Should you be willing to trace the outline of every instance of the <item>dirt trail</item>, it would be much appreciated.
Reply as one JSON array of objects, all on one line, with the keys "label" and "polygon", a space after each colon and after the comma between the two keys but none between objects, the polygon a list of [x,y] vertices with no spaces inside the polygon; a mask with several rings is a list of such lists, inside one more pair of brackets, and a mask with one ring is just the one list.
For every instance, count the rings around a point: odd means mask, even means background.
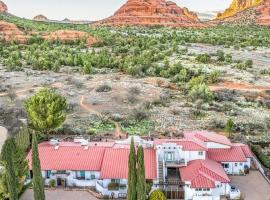
[{"label": "dirt trail", "polygon": [[[79,104],[81,108],[87,111],[97,115],[97,116],[102,117],[102,114],[91,107],[91,106],[84,103],[85,97],[83,94],[80,99],[80,103]],[[115,124],[115,137],[118,138],[123,137],[124,135],[121,131],[121,129],[118,123],[112,120],[110,120],[111,122]]]},{"label": "dirt trail", "polygon": [[264,92],[268,90],[270,90],[270,87],[258,86],[253,85],[245,83],[238,83],[227,81],[214,85],[211,85],[210,88],[213,91],[219,91],[225,89],[232,90],[236,90],[246,92]]}]

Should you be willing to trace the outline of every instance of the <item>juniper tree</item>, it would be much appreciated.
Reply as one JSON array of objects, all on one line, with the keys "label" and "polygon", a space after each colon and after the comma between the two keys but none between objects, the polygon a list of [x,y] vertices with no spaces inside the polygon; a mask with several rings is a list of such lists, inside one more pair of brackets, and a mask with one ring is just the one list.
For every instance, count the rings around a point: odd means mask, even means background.
[{"label": "juniper tree", "polygon": [[136,189],[136,180],[137,182],[136,173],[136,154],[135,149],[134,140],[132,137],[131,141],[129,157],[128,168],[128,187],[127,200],[137,200]]},{"label": "juniper tree", "polygon": [[25,102],[24,106],[26,110],[29,121],[29,126],[34,130],[39,132],[48,134],[48,132],[57,128],[60,127],[65,120],[66,116],[67,105],[66,100],[64,97],[58,94],[53,90],[51,89],[46,88],[38,91],[35,95],[31,97]]},{"label": "juniper tree", "polygon": [[8,191],[9,194],[8,195],[10,200],[16,200],[18,199],[17,184],[17,178],[16,174],[14,161],[15,147],[15,143],[13,138],[9,139],[7,139],[3,146],[1,154],[1,160],[3,161],[5,169],[5,175]]},{"label": "juniper tree", "polygon": [[145,200],[147,199],[146,190],[145,170],[144,159],[144,150],[142,146],[141,145],[138,149],[137,154],[137,183],[136,188],[137,196],[137,200]]},{"label": "juniper tree", "polygon": [[39,158],[38,145],[36,134],[37,133],[32,133],[32,163],[33,179],[33,183],[34,199],[37,200],[45,200],[45,197],[43,180],[41,172],[40,162]]}]

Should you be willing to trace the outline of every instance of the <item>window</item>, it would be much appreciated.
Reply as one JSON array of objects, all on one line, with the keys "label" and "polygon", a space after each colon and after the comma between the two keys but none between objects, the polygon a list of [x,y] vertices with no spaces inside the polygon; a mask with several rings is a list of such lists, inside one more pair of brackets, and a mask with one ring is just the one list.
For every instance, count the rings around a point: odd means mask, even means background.
[{"label": "window", "polygon": [[172,152],[167,152],[166,160],[169,161],[173,161],[174,159],[174,153]]},{"label": "window", "polygon": [[114,183],[119,183],[120,185],[120,179],[112,179],[111,182]]},{"label": "window", "polygon": [[93,172],[92,171],[90,176],[91,180],[95,179],[95,173]]},{"label": "window", "polygon": [[80,177],[81,179],[85,179],[85,171],[80,171]]},{"label": "window", "polygon": [[199,156],[203,156],[203,152],[201,151],[199,151],[198,154]]},{"label": "window", "polygon": [[51,175],[51,170],[47,170],[49,171],[46,171],[46,178],[49,179]]},{"label": "window", "polygon": [[243,163],[240,163],[240,166],[243,166]]},{"label": "window", "polygon": [[239,166],[238,165],[238,163],[235,163],[235,167]]},{"label": "window", "polygon": [[228,169],[229,168],[229,164],[228,163],[224,163],[222,164],[223,168]]}]

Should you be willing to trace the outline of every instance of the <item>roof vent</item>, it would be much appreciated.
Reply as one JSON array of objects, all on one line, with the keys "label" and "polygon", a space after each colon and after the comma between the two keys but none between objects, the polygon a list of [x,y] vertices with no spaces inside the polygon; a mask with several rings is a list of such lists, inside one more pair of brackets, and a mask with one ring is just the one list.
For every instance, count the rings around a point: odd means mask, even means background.
[{"label": "roof vent", "polygon": [[58,145],[53,148],[56,150],[60,149],[59,148],[59,145]]},{"label": "roof vent", "polygon": [[87,146],[89,144],[88,140],[81,140],[81,145],[83,146]]},{"label": "roof vent", "polygon": [[59,141],[56,139],[51,139],[49,142],[49,144],[54,146],[59,144]]},{"label": "roof vent", "polygon": [[89,148],[89,146],[85,146],[84,149],[84,150],[88,150]]}]

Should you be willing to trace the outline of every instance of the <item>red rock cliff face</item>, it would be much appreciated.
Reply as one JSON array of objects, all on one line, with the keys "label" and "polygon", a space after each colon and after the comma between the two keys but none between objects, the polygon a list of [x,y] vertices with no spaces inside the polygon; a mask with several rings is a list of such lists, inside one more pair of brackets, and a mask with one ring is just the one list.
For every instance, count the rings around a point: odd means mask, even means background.
[{"label": "red rock cliff face", "polygon": [[187,9],[183,9],[177,6],[177,4],[171,1],[159,0],[128,0],[113,16],[98,22],[94,25],[111,25],[115,26],[132,25],[148,25],[152,26],[157,25],[177,27],[182,26],[200,26],[199,20],[196,14],[188,11]]},{"label": "red rock cliff face", "polygon": [[0,13],[5,12],[9,11],[8,10],[8,8],[6,4],[2,1],[0,1]]},{"label": "red rock cliff face", "polygon": [[263,4],[257,7],[257,12],[258,10],[259,15],[257,19],[257,23],[261,25],[270,25],[270,0],[265,0]]},{"label": "red rock cliff face", "polygon": [[21,43],[26,43],[28,38],[28,36],[27,36],[14,24],[3,21],[0,21],[0,40],[3,41],[9,42],[14,41]]}]

